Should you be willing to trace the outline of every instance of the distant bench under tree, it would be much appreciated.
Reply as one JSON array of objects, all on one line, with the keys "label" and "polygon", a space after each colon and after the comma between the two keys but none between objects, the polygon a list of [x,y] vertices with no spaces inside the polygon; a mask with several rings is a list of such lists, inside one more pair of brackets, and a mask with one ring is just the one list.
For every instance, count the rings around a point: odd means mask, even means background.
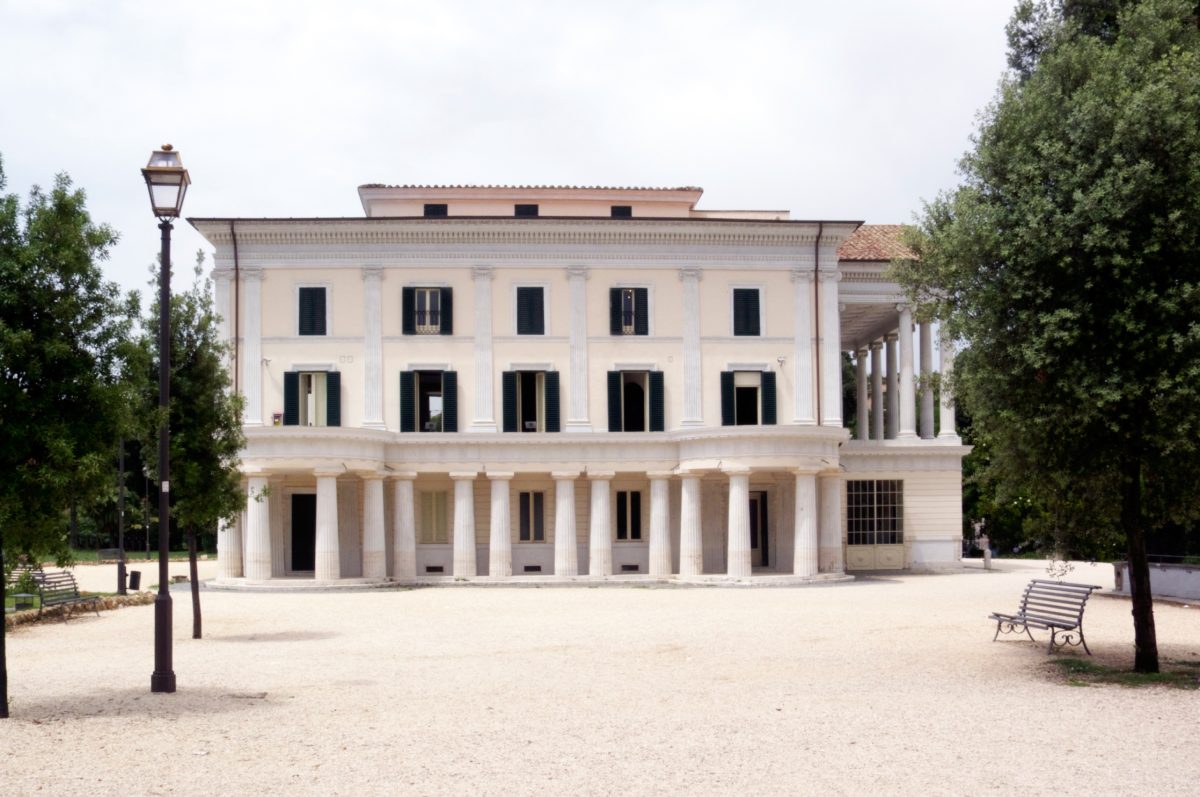
[{"label": "distant bench under tree", "polygon": [[100,599],[96,596],[81,596],[75,576],[67,571],[44,572],[40,567],[19,566],[10,574],[7,589],[19,588],[28,589],[31,582],[39,598],[38,617],[46,607],[65,606],[64,621],[70,616],[72,607],[79,605],[88,605],[98,616]]},{"label": "distant bench under tree", "polygon": [[992,641],[997,639],[1000,633],[1025,633],[1033,640],[1029,627],[1050,630],[1051,636],[1048,648],[1048,656],[1056,649],[1070,645],[1081,645],[1090,656],[1082,630],[1082,619],[1086,603],[1092,592],[1102,588],[1098,586],[1039,579],[1033,579],[1026,588],[1017,612],[1013,614],[994,612],[988,618],[997,620],[997,629]]}]

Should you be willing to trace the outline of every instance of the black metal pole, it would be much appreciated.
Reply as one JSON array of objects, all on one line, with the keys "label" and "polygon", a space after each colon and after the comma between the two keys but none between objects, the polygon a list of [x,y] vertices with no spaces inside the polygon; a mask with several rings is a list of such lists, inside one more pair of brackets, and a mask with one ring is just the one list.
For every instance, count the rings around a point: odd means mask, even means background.
[{"label": "black metal pole", "polygon": [[162,248],[160,269],[159,370],[160,409],[163,413],[159,437],[159,578],[158,591],[155,601],[155,667],[151,681],[151,692],[173,693],[177,688],[172,659],[172,600],[168,590],[169,514],[170,484],[169,479],[169,415],[170,321],[170,235],[172,226],[169,220],[162,220],[159,226],[162,234]]},{"label": "black metal pole", "polygon": [[118,462],[119,479],[118,490],[118,595],[127,595],[126,578],[127,578],[124,545],[125,484],[124,456],[125,448],[125,443],[123,435],[120,440]]}]

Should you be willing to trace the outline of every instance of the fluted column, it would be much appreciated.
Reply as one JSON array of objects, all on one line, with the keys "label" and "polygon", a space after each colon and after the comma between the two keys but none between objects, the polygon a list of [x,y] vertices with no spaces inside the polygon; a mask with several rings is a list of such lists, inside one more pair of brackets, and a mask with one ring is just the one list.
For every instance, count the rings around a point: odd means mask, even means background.
[{"label": "fluted column", "polygon": [[856,367],[856,397],[857,401],[856,424],[856,440],[869,440],[869,424],[867,361],[867,351],[864,347],[855,351]]},{"label": "fluted column", "polygon": [[669,471],[647,472],[650,483],[650,502],[649,575],[660,577],[671,576],[672,560],[670,534],[669,480],[673,474]]},{"label": "fluted column", "polygon": [[241,518],[241,513],[231,521],[227,520],[221,520],[218,525],[217,543],[218,551],[218,578],[223,579],[242,578],[244,573],[243,562]]},{"label": "fluted column", "polygon": [[683,361],[683,417],[680,426],[704,426],[702,395],[703,391],[700,334],[700,299],[699,282],[701,278],[700,269],[685,268],[680,270],[679,275],[682,285]]},{"label": "fluted column", "polygon": [[933,439],[935,435],[934,424],[934,397],[932,383],[932,333],[931,324],[927,321],[919,324],[920,366],[920,422],[919,431],[921,439]]},{"label": "fluted column", "polygon": [[750,529],[749,496],[749,468],[724,469],[729,478],[728,536],[727,574],[732,577],[749,578],[752,573],[752,559]]},{"label": "fluted column", "polygon": [[900,415],[897,437],[907,439],[916,438],[916,407],[912,308],[907,305],[898,305],[899,319],[899,337],[900,359],[899,390]]},{"label": "fluted column", "polygon": [[477,432],[497,432],[494,410],[493,393],[495,375],[493,371],[492,291],[493,285],[493,269],[489,266],[477,266],[472,269],[474,284],[474,361],[475,367],[473,419],[468,431]]},{"label": "fluted column", "polygon": [[315,559],[315,579],[320,582],[340,579],[340,557],[337,500],[337,478],[341,470],[316,470],[315,474],[317,483],[316,504]]},{"label": "fluted column", "polygon": [[955,409],[954,399],[949,389],[949,385],[953,372],[955,353],[955,347],[953,341],[942,326],[940,338],[940,429],[937,438],[944,438],[957,439]]},{"label": "fluted column", "polygon": [[590,490],[589,555],[589,576],[612,576],[612,528],[610,498],[610,482],[615,474],[610,471],[589,471]]},{"label": "fluted column", "polygon": [[817,575],[819,571],[819,555],[817,478],[814,473],[803,471],[795,471],[794,550],[794,575],[808,577]]},{"label": "fluted column", "polygon": [[791,276],[794,286],[794,326],[793,377],[794,383],[793,404],[794,424],[813,425],[817,423],[815,409],[815,388],[818,382],[813,366],[813,345],[815,337],[814,322],[813,289],[814,274],[812,270],[802,269],[792,269]]},{"label": "fluted column", "polygon": [[588,269],[584,266],[572,266],[567,269],[570,310],[569,323],[569,372],[570,386],[568,398],[568,415],[565,432],[592,432],[588,407],[587,288]]},{"label": "fluted column", "polygon": [[383,400],[383,387],[381,293],[382,268],[375,266],[366,266],[361,269],[364,302],[363,309],[364,338],[363,359],[363,427],[384,429]]},{"label": "fluted column", "polygon": [[489,471],[487,475],[490,481],[489,558],[489,577],[506,577],[512,575],[511,523],[510,518],[510,482],[515,474],[511,472],[494,472]]},{"label": "fluted column", "polygon": [[[233,332],[233,310],[230,298],[233,273],[231,269],[213,269],[212,276],[214,288],[215,311],[219,315],[218,332],[218,339],[222,344],[232,344]],[[230,384],[232,384],[234,375],[231,369],[234,347],[229,345],[228,349],[222,353],[221,360],[230,378]]]},{"label": "fluted column", "polygon": [[416,578],[416,547],[415,524],[414,481],[416,474],[411,472],[392,473],[394,481],[393,576],[397,581],[410,581]]},{"label": "fluted column", "polygon": [[844,572],[844,563],[842,541],[841,477],[838,472],[820,474],[818,478],[820,519],[819,524],[819,563],[821,572],[839,573]]},{"label": "fluted column", "polygon": [[474,480],[477,472],[453,472],[449,474],[454,483],[453,566],[452,571],[455,578],[473,578],[477,576],[476,548],[474,511]]},{"label": "fluted column", "polygon": [[886,439],[893,439],[897,436],[899,412],[899,366],[897,358],[897,334],[889,333],[885,339],[887,359],[887,369],[886,378],[887,382],[886,399],[887,404],[886,427],[885,435]]},{"label": "fluted column", "polygon": [[579,475],[578,471],[553,472],[551,477],[555,480],[556,492],[554,542],[554,551],[555,557],[554,574],[558,576],[578,576],[578,563],[574,482]]},{"label": "fluted column", "polygon": [[247,500],[244,572],[247,579],[254,580],[266,580],[272,578],[272,565],[270,527],[269,498],[267,494],[268,480],[265,476],[250,475],[247,482]]},{"label": "fluted column", "polygon": [[383,472],[370,472],[362,475],[364,485],[363,498],[363,522],[362,573],[364,578],[375,579],[385,579],[387,575],[384,508]]},{"label": "fluted column", "polygon": [[703,572],[703,547],[701,505],[701,482],[699,477],[694,475],[684,475],[681,484],[681,508],[680,564],[679,575],[684,576],[700,576]]},{"label": "fluted column", "polygon": [[242,301],[244,316],[243,332],[241,389],[244,397],[244,424],[250,426],[262,425],[263,414],[262,387],[262,358],[261,335],[262,321],[261,290],[262,272],[257,269],[241,269],[243,285]]},{"label": "fluted column", "polygon": [[885,440],[884,417],[883,372],[882,341],[876,340],[870,343],[871,357],[871,412],[872,440]]},{"label": "fluted column", "polygon": [[820,292],[821,314],[820,320],[821,348],[821,425],[839,427],[843,425],[842,412],[840,306],[837,286],[842,274],[832,269],[820,271]]}]

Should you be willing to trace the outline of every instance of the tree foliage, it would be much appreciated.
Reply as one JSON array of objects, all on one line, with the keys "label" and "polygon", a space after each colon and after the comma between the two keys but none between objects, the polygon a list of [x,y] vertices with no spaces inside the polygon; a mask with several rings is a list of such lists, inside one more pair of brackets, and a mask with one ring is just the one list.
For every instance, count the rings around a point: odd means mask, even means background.
[{"label": "tree foliage", "polygon": [[1073,538],[1118,533],[1127,543],[1133,583],[1137,670],[1158,669],[1144,545],[1147,531],[1200,516],[1200,276],[1200,40],[1194,1],[1061,2],[1021,5],[1014,20],[1026,26],[1013,44],[1037,43],[1015,57],[1014,69],[985,113],[973,150],[961,160],[962,186],[928,204],[909,242],[920,257],[897,272],[915,299],[933,310],[968,347],[956,361],[955,395],[966,404],[990,450],[989,471],[1012,493],[1029,495],[1042,510],[1043,520],[1068,547]]}]

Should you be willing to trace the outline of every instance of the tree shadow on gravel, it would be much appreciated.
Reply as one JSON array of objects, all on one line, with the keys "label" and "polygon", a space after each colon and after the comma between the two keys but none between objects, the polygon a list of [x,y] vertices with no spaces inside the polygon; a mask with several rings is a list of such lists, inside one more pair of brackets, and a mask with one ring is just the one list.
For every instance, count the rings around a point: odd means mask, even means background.
[{"label": "tree shadow on gravel", "polygon": [[98,687],[87,693],[73,693],[42,697],[13,699],[11,705],[11,718],[38,724],[62,722],[90,718],[172,719],[201,714],[230,713],[249,710],[272,702],[271,695],[265,692],[239,692],[221,688],[189,687],[172,694],[151,694],[147,688],[106,689]]}]

